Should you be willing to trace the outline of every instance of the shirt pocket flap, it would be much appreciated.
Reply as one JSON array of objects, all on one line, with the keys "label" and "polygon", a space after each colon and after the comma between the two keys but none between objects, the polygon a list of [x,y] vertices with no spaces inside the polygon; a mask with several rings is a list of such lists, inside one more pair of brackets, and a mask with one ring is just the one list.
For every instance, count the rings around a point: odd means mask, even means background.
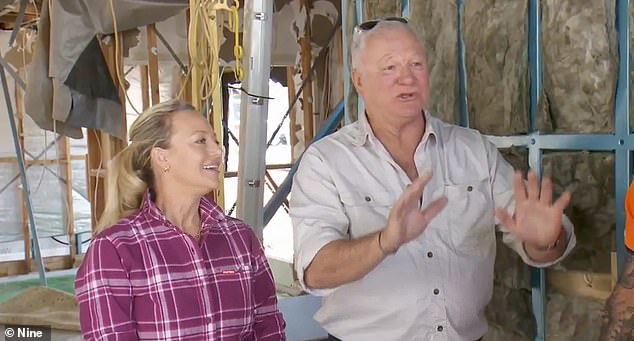
[{"label": "shirt pocket flap", "polygon": [[253,270],[251,265],[247,264],[230,264],[228,265],[217,265],[213,267],[213,273],[217,275],[229,275],[246,274],[250,274]]},{"label": "shirt pocket flap", "polygon": [[382,206],[389,206],[393,205],[396,200],[396,196],[390,192],[386,191],[368,191],[364,192],[358,191],[342,191],[340,194],[340,198],[342,202],[345,206],[361,206],[366,205],[373,206],[377,205]]}]

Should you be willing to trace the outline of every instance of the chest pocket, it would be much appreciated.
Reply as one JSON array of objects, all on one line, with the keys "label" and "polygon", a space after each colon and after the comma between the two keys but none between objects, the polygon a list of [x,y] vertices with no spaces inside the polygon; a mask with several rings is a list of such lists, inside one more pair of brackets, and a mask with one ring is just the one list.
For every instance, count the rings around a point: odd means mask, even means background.
[{"label": "chest pocket", "polygon": [[488,178],[477,180],[465,180],[458,184],[446,184],[445,188],[451,212],[448,217],[451,243],[458,254],[473,255],[486,255],[495,250],[495,229],[494,210],[491,192],[491,187]]},{"label": "chest pocket", "polygon": [[[234,260],[224,259],[210,261],[212,283],[217,289],[211,291],[214,296],[215,307],[224,307],[227,311],[223,313],[227,319],[241,322],[234,324],[227,324],[222,328],[228,328],[227,332],[243,333],[247,333],[251,331],[254,318],[254,295],[252,286],[254,278],[253,277],[257,269],[242,257],[239,257]],[[214,328],[221,327],[217,324],[214,324]]]},{"label": "chest pocket", "polygon": [[397,198],[395,194],[387,191],[348,191],[340,193],[340,198],[349,221],[349,233],[352,239],[361,237],[385,227],[389,213]]}]

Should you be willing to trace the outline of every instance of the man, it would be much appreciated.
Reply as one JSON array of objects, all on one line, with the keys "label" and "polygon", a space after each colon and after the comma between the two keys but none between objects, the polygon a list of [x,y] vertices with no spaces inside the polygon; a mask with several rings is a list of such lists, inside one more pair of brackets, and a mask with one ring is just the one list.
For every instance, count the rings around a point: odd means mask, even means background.
[{"label": "man", "polygon": [[290,212],[293,223],[297,274],[307,292],[324,296],[322,307],[314,317],[331,335],[331,340],[357,341],[378,340],[479,340],[487,331],[484,309],[492,296],[496,217],[504,227],[504,241],[519,254],[527,264],[543,267],[553,264],[569,253],[575,243],[573,226],[562,214],[570,199],[568,192],[552,203],[552,183],[545,178],[540,189],[536,175],[530,172],[526,189],[521,174],[516,174],[491,143],[476,131],[443,123],[424,110],[429,100],[428,70],[422,47],[404,19],[394,18],[363,23],[355,29],[352,47],[352,78],[357,91],[364,99],[366,110],[359,120],[309,147],[303,157],[294,181]]},{"label": "man", "polygon": [[623,273],[606,305],[606,312],[601,332],[601,341],[630,341],[634,339],[634,250],[634,182],[629,188],[626,195],[625,204],[626,217],[625,238],[626,249]]}]

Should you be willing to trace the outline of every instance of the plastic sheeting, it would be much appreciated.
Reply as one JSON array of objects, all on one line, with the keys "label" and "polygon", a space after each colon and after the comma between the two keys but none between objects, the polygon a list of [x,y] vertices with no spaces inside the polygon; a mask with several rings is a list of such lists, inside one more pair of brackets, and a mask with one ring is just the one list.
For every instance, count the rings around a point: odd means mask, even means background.
[{"label": "plastic sheeting", "polygon": [[[62,246],[58,242],[52,241],[51,236],[62,236],[68,233],[68,212],[70,207],[66,201],[65,188],[65,174],[63,164],[50,161],[46,165],[37,164],[27,165],[27,179],[29,183],[34,217],[44,254],[46,254],[48,249]],[[0,261],[23,258],[23,209],[20,178],[17,161],[11,162],[7,160],[0,164],[0,231]],[[58,152],[59,143],[55,138],[55,134],[41,130],[29,117],[25,117],[23,123],[24,130],[25,158],[27,162],[35,159],[44,160],[53,160],[58,159],[64,155]],[[76,233],[91,232],[90,205],[87,199],[85,160],[73,160],[71,164],[73,199],[74,226]],[[16,157],[12,137],[5,109],[0,109],[0,157]],[[86,155],[85,140],[71,140],[71,155]]]}]

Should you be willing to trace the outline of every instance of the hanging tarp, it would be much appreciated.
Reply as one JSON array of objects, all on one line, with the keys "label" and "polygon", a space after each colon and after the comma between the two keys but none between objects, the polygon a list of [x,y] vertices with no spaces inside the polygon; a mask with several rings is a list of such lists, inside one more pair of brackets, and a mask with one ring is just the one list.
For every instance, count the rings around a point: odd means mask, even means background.
[{"label": "hanging tarp", "polygon": [[112,33],[116,17],[117,30],[122,31],[164,20],[184,10],[188,4],[187,0],[174,1],[112,0],[112,7],[110,1],[75,0],[77,1],[52,2],[48,9],[49,2],[45,2],[38,28],[38,35],[33,60],[28,71],[26,111],[41,128],[58,132],[74,138],[81,138],[82,134],[78,126],[99,129],[119,138],[124,138],[123,112],[117,88],[110,75],[97,40],[97,35]]}]

